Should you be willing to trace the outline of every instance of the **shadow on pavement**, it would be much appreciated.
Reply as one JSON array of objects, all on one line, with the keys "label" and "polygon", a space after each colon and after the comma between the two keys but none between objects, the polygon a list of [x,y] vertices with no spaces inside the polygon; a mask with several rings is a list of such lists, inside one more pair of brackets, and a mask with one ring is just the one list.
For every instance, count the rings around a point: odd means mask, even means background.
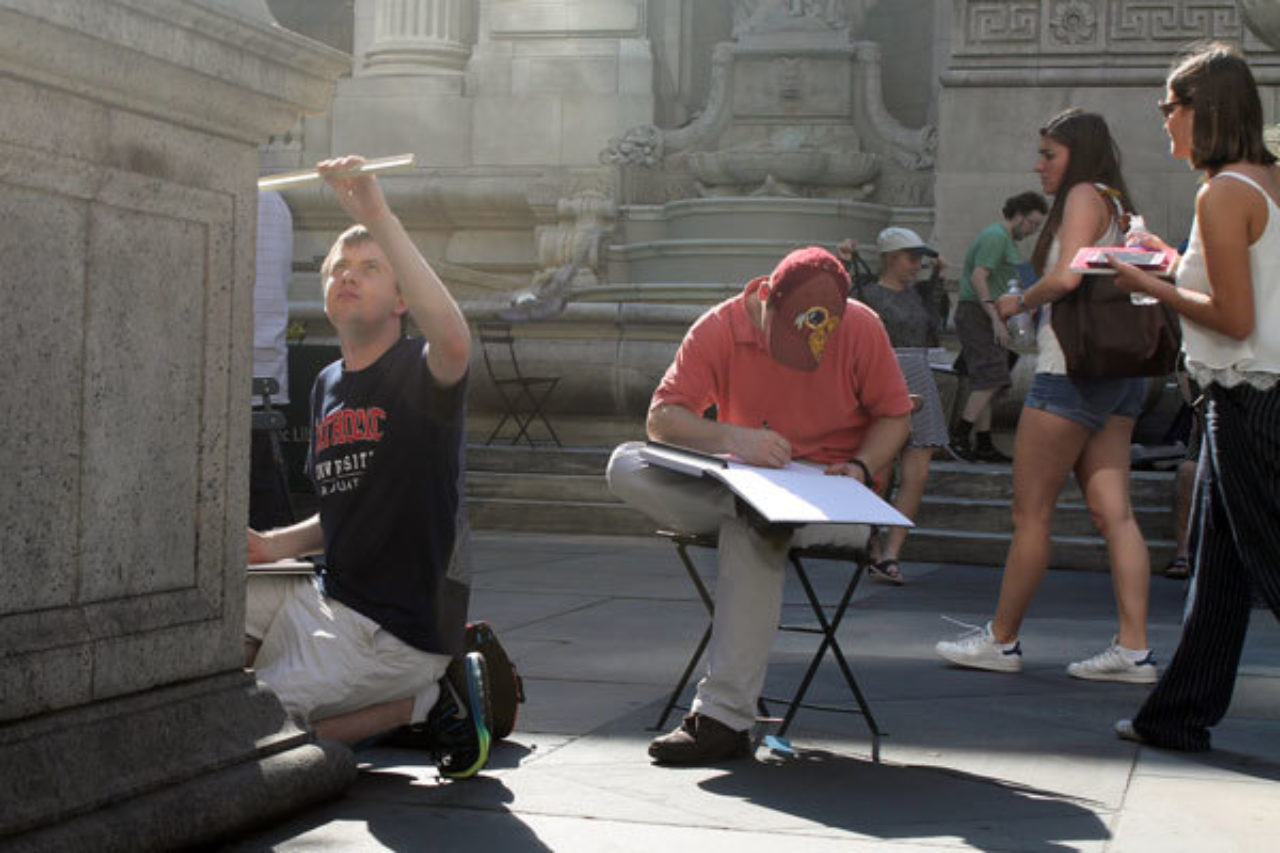
[{"label": "shadow on pavement", "polygon": [[[426,849],[452,849],[459,838],[465,838],[467,849],[537,851],[550,850],[510,808],[514,795],[500,779],[485,775],[458,781],[438,779],[429,764],[422,765],[426,774],[416,775],[404,759],[422,755],[411,751],[375,748],[360,752],[360,777],[346,795],[328,806],[274,826],[253,836],[252,841],[230,841],[209,849],[222,853],[272,850],[284,842],[303,840],[311,831],[321,831],[328,841],[344,848],[337,826],[346,823],[358,828],[350,834],[353,840],[371,836],[388,851],[418,851]],[[504,740],[494,746],[488,769],[515,768],[533,751],[520,744]]]},{"label": "shadow on pavement", "polygon": [[700,783],[703,789],[852,833],[888,840],[911,838],[957,838],[979,849],[1016,849],[1037,853],[1075,849],[1080,842],[1109,840],[1109,830],[1089,806],[1077,799],[1052,792],[944,768],[874,763],[818,750],[808,750],[790,759],[736,764],[732,771]]}]

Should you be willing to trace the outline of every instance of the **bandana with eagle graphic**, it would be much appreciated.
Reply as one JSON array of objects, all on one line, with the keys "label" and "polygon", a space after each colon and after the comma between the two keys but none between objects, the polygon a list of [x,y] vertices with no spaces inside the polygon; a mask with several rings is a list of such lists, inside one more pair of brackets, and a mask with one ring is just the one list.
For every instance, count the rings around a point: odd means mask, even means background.
[{"label": "bandana with eagle graphic", "polygon": [[829,339],[840,322],[846,307],[846,295],[849,289],[849,276],[836,256],[819,247],[808,247],[793,251],[782,259],[766,282],[761,285],[759,293],[765,304],[764,331],[770,355],[783,365],[802,371],[813,371],[818,367]]}]

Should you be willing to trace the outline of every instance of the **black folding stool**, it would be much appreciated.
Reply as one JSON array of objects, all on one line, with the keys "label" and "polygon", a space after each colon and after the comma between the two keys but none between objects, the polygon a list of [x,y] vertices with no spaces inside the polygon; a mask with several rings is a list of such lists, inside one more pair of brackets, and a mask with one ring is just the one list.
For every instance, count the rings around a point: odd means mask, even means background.
[{"label": "black folding stool", "polygon": [[534,376],[525,375],[520,367],[515,347],[515,341],[510,325],[503,322],[486,322],[478,324],[479,337],[487,373],[503,404],[504,413],[485,441],[485,445],[493,443],[509,419],[517,429],[510,443],[517,444],[522,438],[531,446],[535,445],[528,428],[535,421],[540,421],[557,447],[563,446],[543,410],[546,401],[559,382],[560,377]]},{"label": "black folding stool", "polygon": [[[819,625],[780,623],[778,631],[821,635],[821,639],[794,694],[790,699],[762,696],[757,701],[757,713],[764,718],[770,718],[768,703],[787,704],[786,711],[775,734],[779,738],[784,737],[799,708],[859,715],[864,718],[871,736],[873,762],[879,763],[880,739],[884,733],[879,727],[845,657],[836,635],[854,593],[870,562],[866,547],[809,546],[792,548],[788,553],[788,562],[802,586],[814,617]],[[858,707],[805,703],[804,699],[820,664],[828,650],[834,658]],[[828,612],[817,596],[803,562],[805,558],[839,561],[852,564],[852,572],[837,604]],[[675,545],[678,556],[710,617],[714,617],[714,601],[688,552],[692,547],[717,549],[717,538],[709,534],[693,534],[657,531]],[[688,707],[677,704],[709,642],[712,626],[710,620],[654,726],[655,730],[663,730],[673,709]]]}]

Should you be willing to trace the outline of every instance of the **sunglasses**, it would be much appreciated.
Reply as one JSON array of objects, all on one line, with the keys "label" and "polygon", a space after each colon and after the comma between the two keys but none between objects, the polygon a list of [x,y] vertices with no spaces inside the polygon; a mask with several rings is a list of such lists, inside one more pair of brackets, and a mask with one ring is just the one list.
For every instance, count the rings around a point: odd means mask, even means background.
[{"label": "sunglasses", "polygon": [[1192,103],[1188,100],[1176,99],[1168,101],[1161,101],[1157,103],[1157,107],[1164,119],[1168,120],[1178,107],[1183,106],[1189,107]]}]

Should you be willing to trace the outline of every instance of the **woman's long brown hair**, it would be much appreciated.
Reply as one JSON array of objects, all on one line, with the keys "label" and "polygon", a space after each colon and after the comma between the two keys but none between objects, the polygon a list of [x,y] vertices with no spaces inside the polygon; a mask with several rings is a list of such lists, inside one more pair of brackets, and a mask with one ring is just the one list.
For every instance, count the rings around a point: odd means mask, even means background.
[{"label": "woman's long brown hair", "polygon": [[1032,263],[1037,275],[1043,275],[1045,263],[1054,239],[1061,224],[1068,193],[1078,183],[1104,184],[1116,192],[1124,211],[1133,212],[1134,208],[1121,172],[1119,151],[1102,116],[1076,108],[1071,108],[1053,117],[1039,132],[1041,136],[1054,140],[1068,149],[1068,163],[1032,255]]}]

